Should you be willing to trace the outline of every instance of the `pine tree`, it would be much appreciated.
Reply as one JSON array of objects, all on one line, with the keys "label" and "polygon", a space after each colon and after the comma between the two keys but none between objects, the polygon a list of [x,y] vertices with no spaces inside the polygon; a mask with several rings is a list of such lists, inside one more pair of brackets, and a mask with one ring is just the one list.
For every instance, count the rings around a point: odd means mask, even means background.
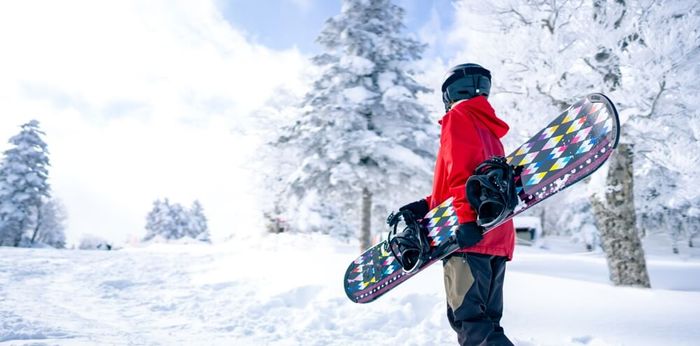
[{"label": "pine tree", "polygon": [[437,125],[433,124],[426,109],[416,100],[417,93],[429,91],[413,79],[410,63],[420,58],[425,46],[402,33],[404,10],[388,0],[344,0],[341,13],[327,21],[317,40],[326,51],[312,59],[322,72],[305,98],[302,107],[303,113],[292,126],[287,127],[276,143],[278,150],[293,149],[298,159],[297,170],[287,178],[286,190],[279,193],[277,208],[282,210],[290,228],[297,231],[318,231],[345,236],[356,234],[353,230],[361,224],[363,233],[368,234],[372,211],[382,212],[428,193],[437,142]]},{"label": "pine tree", "polygon": [[189,221],[188,215],[185,209],[180,203],[174,203],[170,205],[169,213],[169,217],[172,222],[171,227],[163,230],[163,234],[166,239],[179,239],[187,236],[187,228]]},{"label": "pine tree", "polygon": [[0,245],[13,246],[19,246],[25,234],[37,221],[37,216],[42,205],[43,199],[49,197],[48,171],[49,161],[47,146],[42,139],[43,132],[39,128],[39,121],[33,120],[21,126],[21,131],[9,140],[13,147],[4,152],[4,159],[0,166]]},{"label": "pine tree", "polygon": [[168,212],[169,208],[169,203],[167,198],[163,202],[159,199],[153,202],[153,207],[147,216],[146,227],[147,233],[144,238],[144,242],[152,239],[158,235],[161,234],[163,229],[171,228]]},{"label": "pine tree", "polygon": [[204,213],[203,207],[199,201],[195,200],[192,205],[189,211],[189,215],[188,236],[194,239],[206,242],[210,242],[210,237],[208,228],[207,223],[207,219]]}]

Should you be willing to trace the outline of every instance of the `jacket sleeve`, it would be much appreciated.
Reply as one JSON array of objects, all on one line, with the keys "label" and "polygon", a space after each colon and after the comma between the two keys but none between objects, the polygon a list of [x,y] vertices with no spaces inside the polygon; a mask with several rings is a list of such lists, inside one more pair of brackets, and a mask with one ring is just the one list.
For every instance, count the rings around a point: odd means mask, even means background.
[{"label": "jacket sleeve", "polygon": [[447,181],[450,195],[454,198],[453,205],[457,214],[459,223],[474,222],[477,218],[476,213],[468,202],[466,196],[466,182],[478,164],[484,160],[484,153],[483,146],[475,130],[472,120],[468,115],[454,111],[443,125],[444,127],[444,137],[441,144],[446,165]]}]

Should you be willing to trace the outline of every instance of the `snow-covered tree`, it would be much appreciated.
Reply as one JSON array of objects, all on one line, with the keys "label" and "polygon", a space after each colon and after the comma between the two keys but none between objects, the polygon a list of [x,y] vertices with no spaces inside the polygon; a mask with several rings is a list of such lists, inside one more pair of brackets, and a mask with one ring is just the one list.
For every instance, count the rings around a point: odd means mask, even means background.
[{"label": "snow-covered tree", "polygon": [[636,216],[633,194],[634,184],[633,173],[630,168],[633,164],[632,147],[626,143],[618,144],[617,155],[612,155],[610,159],[608,173],[606,181],[608,188],[593,195],[591,199],[601,240],[602,247],[606,254],[610,277],[613,284],[646,287],[651,287],[643,249],[640,238],[636,230]]},{"label": "snow-covered tree", "polygon": [[274,147],[296,161],[296,169],[284,179],[285,190],[274,192],[276,213],[269,218],[285,220],[284,227],[297,231],[317,231],[344,236],[356,235],[360,224],[366,239],[371,223],[378,227],[384,216],[372,217],[370,213],[385,213],[393,207],[428,194],[437,143],[437,125],[430,119],[428,111],[415,99],[418,94],[429,90],[414,81],[410,63],[420,58],[425,45],[402,33],[404,10],[388,0],[344,0],[340,14],[328,19],[317,41],[326,51],[314,57],[312,62],[322,71],[303,101],[300,116],[279,135]]},{"label": "snow-covered tree", "polygon": [[[615,66],[620,82],[617,89],[612,91],[618,94],[627,120],[623,128],[623,141],[632,145],[635,164],[635,197],[636,212],[642,215],[636,219],[642,221],[654,219],[663,223],[652,226],[646,223],[640,224],[647,232],[664,232],[669,234],[675,246],[681,236],[690,236],[686,230],[687,211],[700,202],[696,189],[684,190],[683,186],[695,185],[700,179],[700,168],[694,163],[700,158],[699,125],[700,104],[695,96],[700,92],[700,83],[697,78],[700,73],[700,5],[691,2],[655,1],[616,2],[610,3],[599,1],[597,5],[602,19],[607,19],[606,28],[613,28],[617,33],[617,44],[605,48],[610,58],[608,64]],[[601,76],[605,71],[597,70]]]},{"label": "snow-covered tree", "polygon": [[189,211],[189,219],[188,232],[187,236],[201,241],[210,242],[210,237],[207,223],[207,219],[204,213],[203,208],[201,204],[198,200],[195,200],[192,205]]},{"label": "snow-covered tree", "polygon": [[148,231],[143,241],[148,241],[158,237],[165,239],[180,239],[186,237],[206,242],[210,242],[206,218],[204,215],[203,209],[198,200],[193,203],[192,209],[188,210],[178,203],[172,203],[167,199],[154,201],[152,209],[147,216],[145,229]]},{"label": "snow-covered tree", "polygon": [[[616,104],[623,120],[622,142],[631,144],[628,158],[622,158],[618,162],[635,163],[636,172],[620,172],[623,176],[636,178],[634,195],[616,196],[628,200],[615,214],[596,212],[598,226],[616,225],[605,234],[622,239],[632,239],[637,236],[634,223],[635,213],[660,214],[677,213],[698,203],[697,193],[674,187],[697,185],[699,168],[693,163],[700,152],[697,138],[698,116],[698,63],[700,56],[700,20],[698,3],[690,1],[639,0],[633,1],[611,0],[574,1],[512,0],[497,0],[487,3],[461,2],[458,22],[472,22],[479,35],[467,34],[473,43],[469,54],[483,60],[495,62],[493,100],[497,109],[505,110],[506,117],[521,138],[510,140],[511,147],[533,134],[546,121],[541,114],[555,114],[574,100],[590,92],[601,91],[609,95]],[[655,230],[672,233],[679,228],[666,223]],[[631,220],[623,227],[603,219],[609,218]],[[629,254],[607,251],[609,257],[630,258]],[[550,216],[556,214],[552,202],[544,202]],[[663,220],[669,218],[656,215],[640,218],[644,220]],[[590,191],[606,191],[605,182],[601,184]],[[610,210],[610,205],[588,210]],[[620,180],[609,175],[608,183]],[[645,196],[635,203],[633,196]],[[600,202],[605,200],[600,193],[596,200]],[[642,263],[644,255],[634,257]],[[505,46],[493,42],[509,42]]]},{"label": "snow-covered tree", "polygon": [[147,241],[159,236],[165,239],[176,239],[181,238],[184,233],[182,229],[183,219],[182,213],[183,209],[181,205],[177,203],[172,204],[166,197],[163,201],[159,200],[154,201],[152,209],[147,216],[147,220],[146,227],[147,233],[144,240]]},{"label": "snow-covered tree", "polygon": [[168,229],[172,227],[169,215],[169,202],[167,198],[163,202],[159,199],[154,201],[151,211],[147,215],[145,228],[147,231],[144,241],[147,241],[152,239],[161,233],[164,229]]},{"label": "snow-covered tree", "polygon": [[49,197],[48,171],[49,161],[47,146],[41,136],[45,134],[40,130],[38,121],[33,120],[21,126],[20,133],[12,137],[9,141],[12,147],[4,152],[4,158],[0,166],[0,245],[13,246],[19,246],[26,234],[37,221],[37,216],[44,199]]},{"label": "snow-covered tree", "polygon": [[39,243],[45,244],[57,248],[64,248],[66,244],[65,231],[65,222],[67,218],[67,212],[63,204],[57,199],[51,199],[41,205],[38,215],[38,220],[35,226],[30,240],[32,244]]}]

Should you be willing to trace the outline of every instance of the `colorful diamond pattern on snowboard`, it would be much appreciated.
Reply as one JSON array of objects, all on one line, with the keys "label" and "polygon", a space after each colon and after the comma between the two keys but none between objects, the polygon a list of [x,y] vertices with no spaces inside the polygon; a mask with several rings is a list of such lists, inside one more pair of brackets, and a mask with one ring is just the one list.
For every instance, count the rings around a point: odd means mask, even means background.
[{"label": "colorful diamond pattern on snowboard", "polygon": [[429,231],[428,236],[432,248],[443,243],[452,236],[455,236],[458,225],[457,215],[452,205],[452,198],[450,198],[424,216],[423,223]]},{"label": "colorful diamond pattern on snowboard", "polygon": [[566,166],[570,162],[574,162],[591,150],[601,138],[605,137],[612,129],[612,120],[608,109],[601,103],[593,103],[583,100],[570,107],[545,128],[516,150],[507,158],[509,163],[518,166],[523,166],[522,177],[526,194],[538,189],[538,184],[547,183],[549,177]]},{"label": "colorful diamond pattern on snowboard", "polygon": [[369,249],[361,256],[352,263],[356,266],[351,271],[347,281],[351,284],[351,291],[360,291],[377,282],[383,277],[387,276],[401,269],[399,264],[384,246],[376,246]]}]

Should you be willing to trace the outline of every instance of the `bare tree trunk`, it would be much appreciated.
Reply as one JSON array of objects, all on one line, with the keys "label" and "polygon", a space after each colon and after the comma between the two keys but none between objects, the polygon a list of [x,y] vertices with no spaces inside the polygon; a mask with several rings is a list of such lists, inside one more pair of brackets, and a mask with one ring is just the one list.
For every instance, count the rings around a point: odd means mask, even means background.
[{"label": "bare tree trunk", "polygon": [[24,232],[22,230],[25,228],[21,227],[23,228],[19,228],[19,230],[15,230],[16,232],[14,235],[13,246],[15,247],[19,247],[20,244],[22,239],[22,236]]},{"label": "bare tree trunk", "polygon": [[633,194],[633,158],[632,145],[620,144],[610,160],[606,191],[603,199],[593,195],[591,200],[601,238],[602,247],[606,255],[611,279],[614,285],[650,287],[650,282],[646,266],[644,253],[640,239],[636,229],[636,221]]},{"label": "bare tree trunk", "polygon": [[36,225],[33,232],[31,239],[31,244],[34,244],[40,228],[41,226],[41,209],[40,205],[37,209]]},{"label": "bare tree trunk", "polygon": [[370,247],[371,231],[371,220],[372,198],[372,194],[367,188],[363,188],[362,195],[361,218],[361,227],[359,241],[360,239],[360,250],[363,251]]},{"label": "bare tree trunk", "polygon": [[542,228],[541,231],[541,237],[544,237],[547,233],[545,230],[548,228],[545,226],[547,222],[546,216],[547,216],[546,212],[546,208],[541,208],[540,219],[540,224]]},{"label": "bare tree trunk", "polygon": [[682,217],[678,218],[674,217],[674,221],[665,224],[667,225],[674,225],[675,231],[671,233],[672,239],[672,244],[673,248],[672,250],[674,254],[679,254],[680,252],[679,248],[679,244],[682,238],[687,232],[687,228],[685,223]]}]

